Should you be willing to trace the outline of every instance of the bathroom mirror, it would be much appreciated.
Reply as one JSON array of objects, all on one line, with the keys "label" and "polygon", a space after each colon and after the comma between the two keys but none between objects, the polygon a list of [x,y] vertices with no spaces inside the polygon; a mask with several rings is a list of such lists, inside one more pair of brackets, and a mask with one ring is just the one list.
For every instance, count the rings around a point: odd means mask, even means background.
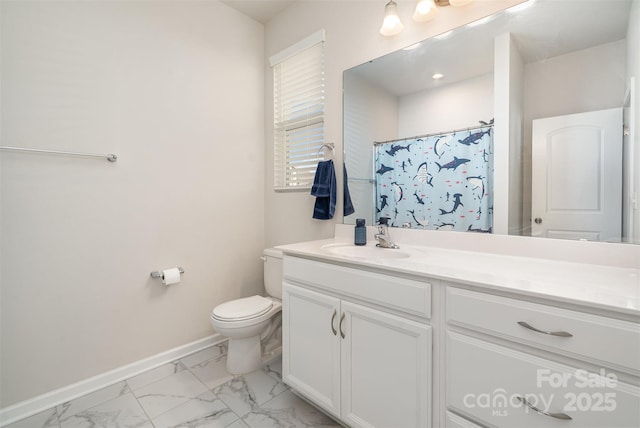
[{"label": "bathroom mirror", "polygon": [[[356,212],[343,220],[347,224],[354,224],[356,218],[365,218],[368,224],[375,224],[380,216],[390,217],[393,227],[471,231],[558,238],[640,243],[640,220],[633,201],[639,189],[639,148],[633,149],[640,128],[637,101],[638,81],[630,77],[640,73],[638,29],[629,23],[638,17],[638,0],[588,1],[539,0],[531,1],[344,71],[344,159],[348,174],[348,184]],[[592,225],[595,214],[606,211],[607,218],[596,220],[608,226]]]}]

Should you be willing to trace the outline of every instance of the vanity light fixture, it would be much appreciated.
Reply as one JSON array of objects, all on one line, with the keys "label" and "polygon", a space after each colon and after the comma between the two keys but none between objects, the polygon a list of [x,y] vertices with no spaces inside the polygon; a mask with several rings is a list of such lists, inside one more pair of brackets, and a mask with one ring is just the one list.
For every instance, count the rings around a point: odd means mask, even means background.
[{"label": "vanity light fixture", "polygon": [[419,22],[425,22],[430,20],[434,18],[437,13],[437,9],[434,0],[418,0],[413,16],[413,20]]},{"label": "vanity light fixture", "polygon": [[[425,22],[431,20],[438,12],[438,7],[449,6],[465,6],[474,0],[417,0],[416,6],[413,15],[413,20],[419,22]],[[397,11],[397,3],[393,0],[389,0],[385,7],[385,12],[382,26],[379,33],[385,36],[392,36],[400,33],[404,28]]]},{"label": "vanity light fixture", "polygon": [[404,27],[398,15],[397,10],[397,4],[394,0],[390,0],[385,7],[385,12],[382,26],[380,29],[380,33],[384,36],[392,36],[397,34],[401,32]]}]

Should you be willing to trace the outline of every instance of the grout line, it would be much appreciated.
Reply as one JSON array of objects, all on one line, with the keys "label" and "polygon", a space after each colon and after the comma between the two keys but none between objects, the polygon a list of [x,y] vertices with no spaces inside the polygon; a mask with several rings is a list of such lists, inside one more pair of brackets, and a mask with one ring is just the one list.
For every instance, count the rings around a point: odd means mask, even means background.
[{"label": "grout line", "polygon": [[133,391],[132,389],[131,392],[131,393],[134,398],[142,410],[147,419],[151,425],[155,428],[155,425],[152,419],[145,409],[143,405],[141,403],[138,398]]}]

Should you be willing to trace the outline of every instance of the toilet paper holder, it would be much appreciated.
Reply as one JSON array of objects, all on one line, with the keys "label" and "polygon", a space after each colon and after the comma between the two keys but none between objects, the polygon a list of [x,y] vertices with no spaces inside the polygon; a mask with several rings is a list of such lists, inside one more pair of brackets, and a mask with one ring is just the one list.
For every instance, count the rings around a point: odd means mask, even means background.
[{"label": "toilet paper holder", "polygon": [[[163,275],[162,271],[152,271],[150,274],[151,277],[155,279],[163,279]],[[181,267],[177,267],[178,271],[179,269],[180,274],[184,274],[184,269]]]}]

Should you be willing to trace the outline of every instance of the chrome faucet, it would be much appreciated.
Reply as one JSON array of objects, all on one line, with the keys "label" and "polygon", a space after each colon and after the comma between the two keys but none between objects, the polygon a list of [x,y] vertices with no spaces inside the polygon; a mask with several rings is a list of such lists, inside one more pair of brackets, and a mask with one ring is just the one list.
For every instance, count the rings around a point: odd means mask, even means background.
[{"label": "chrome faucet", "polygon": [[393,243],[390,237],[388,227],[388,223],[389,217],[381,217],[379,220],[378,229],[378,233],[374,235],[375,239],[379,242],[375,246],[382,248],[387,248],[396,249],[400,247],[397,244]]}]

